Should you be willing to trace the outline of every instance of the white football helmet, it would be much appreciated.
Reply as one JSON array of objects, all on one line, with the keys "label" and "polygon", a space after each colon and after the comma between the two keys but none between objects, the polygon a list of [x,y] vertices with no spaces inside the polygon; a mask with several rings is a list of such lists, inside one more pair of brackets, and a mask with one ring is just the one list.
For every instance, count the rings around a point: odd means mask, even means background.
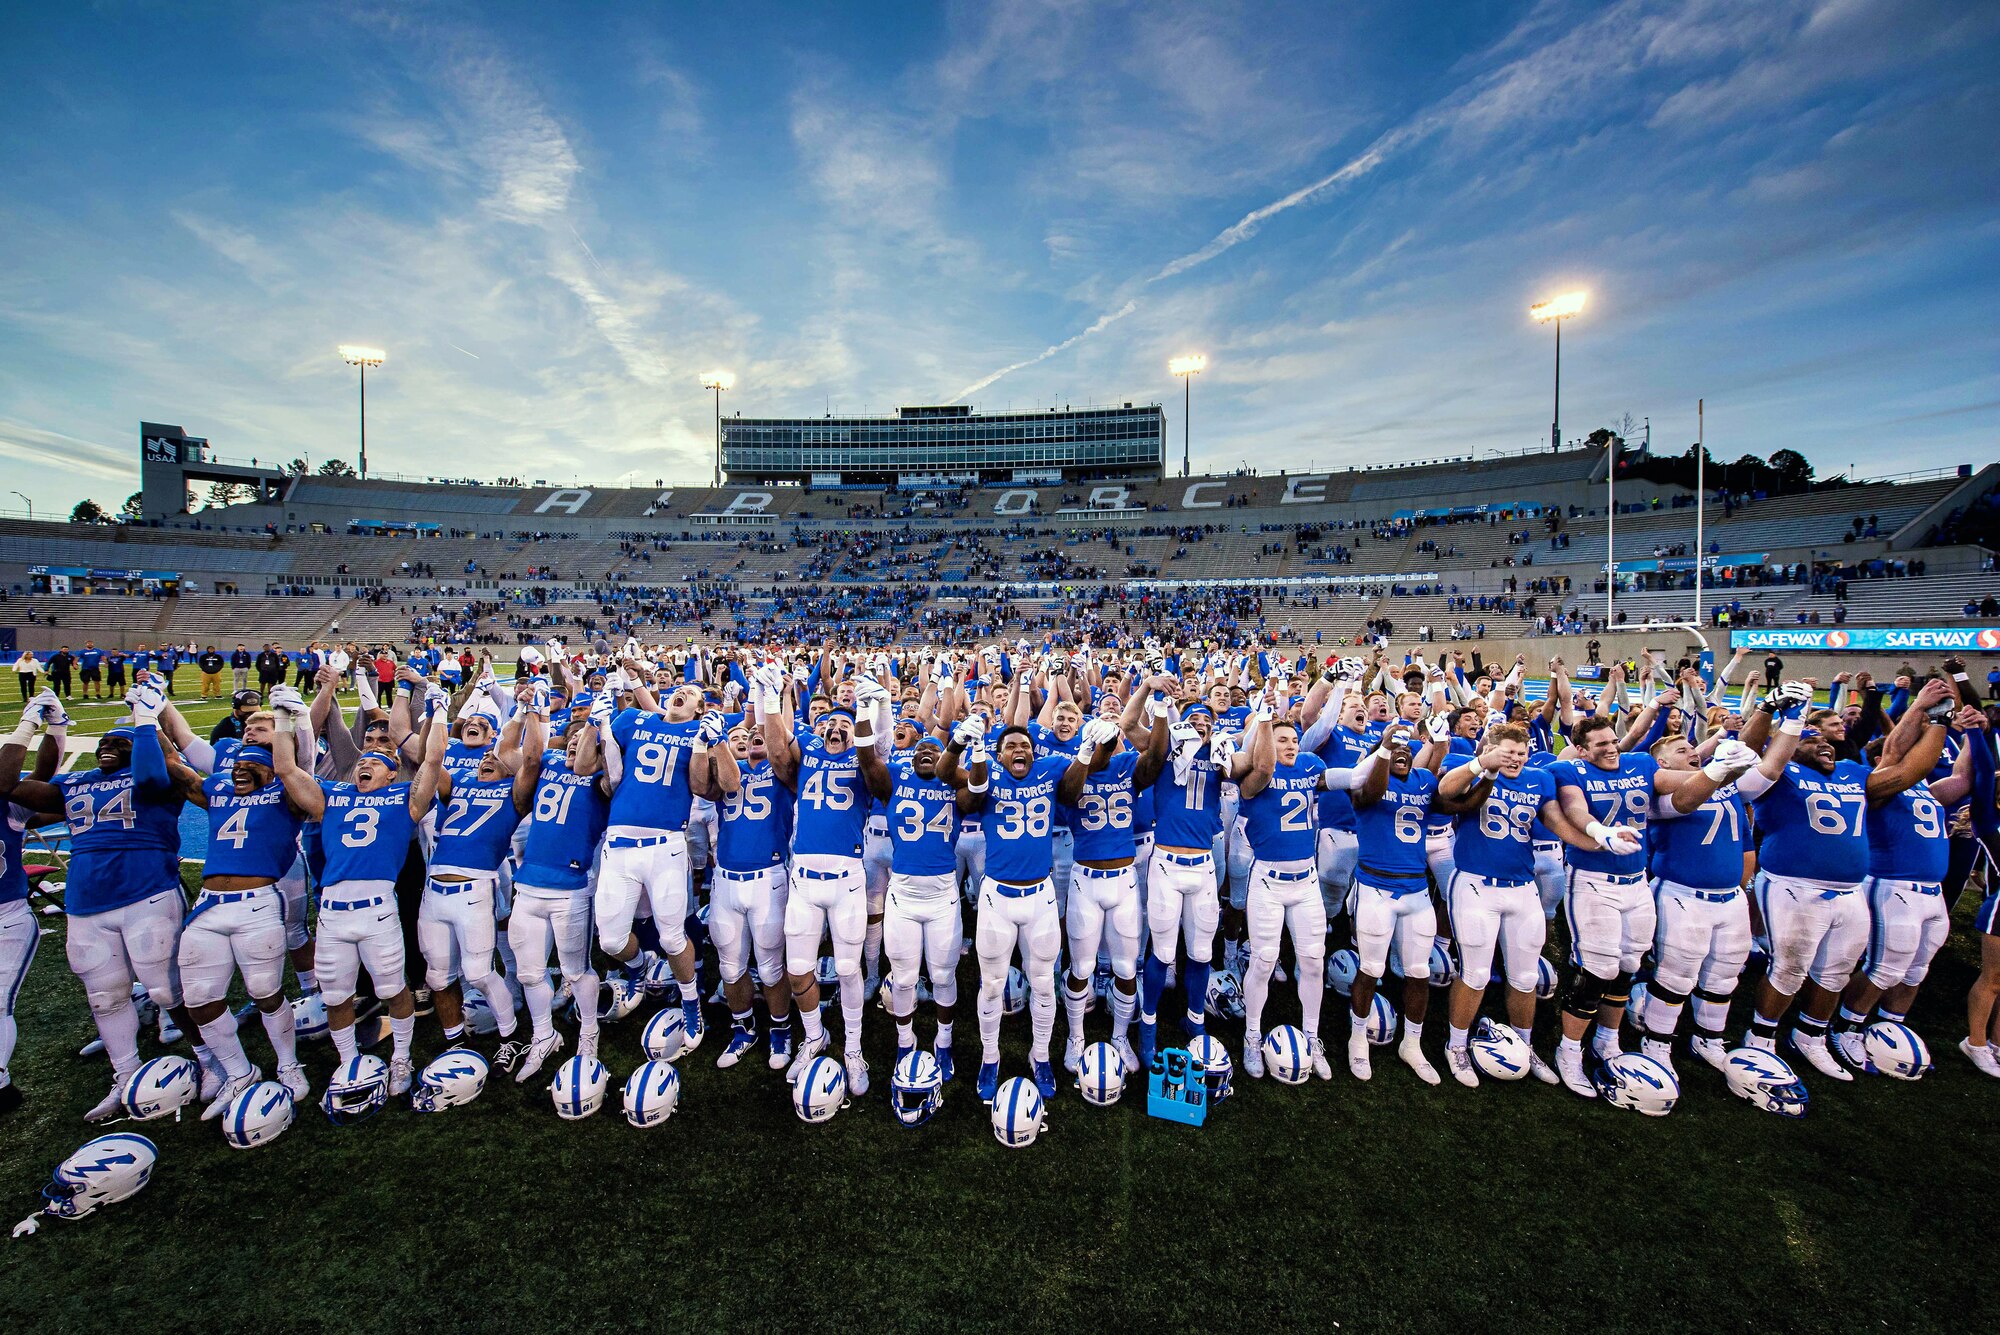
[{"label": "white football helmet", "polygon": [[433,1113],[471,1102],[482,1092],[489,1075],[489,1064],[484,1056],[469,1048],[458,1047],[447,1050],[429,1063],[419,1075],[411,1092],[412,1107],[421,1113]]},{"label": "white football helmet", "polygon": [[1548,1000],[1553,998],[1558,990],[1559,980],[1558,972],[1553,963],[1545,957],[1538,957],[1537,966],[1536,996],[1541,1000]]},{"label": "white football helmet", "polygon": [[914,1048],[895,1064],[891,1079],[891,1105],[893,1114],[901,1125],[914,1127],[927,1122],[941,1107],[943,1099],[943,1080],[941,1070],[933,1054],[923,1048]]},{"label": "white football helmet", "polygon": [[388,1066],[381,1058],[363,1053],[340,1065],[335,1071],[322,1097],[321,1105],[329,1120],[339,1126],[353,1125],[368,1118],[383,1107],[387,1098]]},{"label": "white football helmet", "polygon": [[1398,1014],[1394,1004],[1378,990],[1372,999],[1371,1010],[1366,1029],[1368,1041],[1375,1045],[1386,1045],[1394,1040],[1397,1032]]},{"label": "white football helmet", "polygon": [[1731,1090],[1762,1110],[1793,1118],[1801,1118],[1807,1114],[1808,1092],[1788,1063],[1772,1051],[1746,1046],[1729,1051],[1725,1060],[1724,1074]]},{"label": "white football helmet", "polygon": [[678,985],[672,974],[670,962],[664,958],[656,957],[647,965],[642,986],[646,993],[657,996],[667,994]]},{"label": "white football helmet", "polygon": [[645,991],[640,985],[621,977],[607,977],[601,981],[598,1005],[598,1019],[603,1022],[614,1022],[626,1018],[639,1008],[645,998]]},{"label": "white football helmet", "polygon": [[290,1002],[293,1014],[296,1037],[308,1039],[326,1039],[329,1034],[329,1022],[326,1007],[321,995],[315,991]]},{"label": "white football helmet", "polygon": [[150,1059],[137,1068],[121,1088],[120,1100],[128,1116],[135,1120],[151,1120],[172,1114],[178,1121],[182,1109],[195,1101],[199,1090],[200,1074],[197,1064],[191,1059],[176,1055],[167,1055]]},{"label": "white football helmet", "polygon": [[642,1064],[631,1073],[623,1087],[623,1111],[628,1122],[635,1127],[647,1128],[659,1125],[669,1119],[677,1109],[680,1095],[680,1078],[676,1069],[667,1062],[654,1060]]},{"label": "white football helmet", "polygon": [[1199,1075],[1207,1089],[1209,1102],[1214,1103],[1226,1098],[1233,1092],[1232,1085],[1235,1064],[1228,1050],[1220,1040],[1205,1034],[1188,1041],[1188,1051],[1193,1073]]},{"label": "white football helmet", "polygon": [[1242,988],[1234,973],[1227,968],[1212,970],[1208,982],[1205,1008],[1208,1015],[1219,1018],[1242,1019],[1246,1009]]},{"label": "white football helmet", "polygon": [[1003,994],[1003,1014],[1010,1015],[1018,1014],[1027,1008],[1029,989],[1028,981],[1018,966],[1010,966]]},{"label": "white football helmet", "polygon": [[991,1118],[994,1134],[1001,1144],[1010,1148],[1021,1148],[1032,1144],[1047,1123],[1043,1100],[1032,1081],[1024,1077],[1015,1077],[1001,1083],[992,1104]]},{"label": "white football helmet", "polygon": [[828,1121],[847,1104],[847,1082],[842,1062],[823,1054],[814,1058],[800,1078],[793,1083],[792,1095],[796,1114],[807,1123],[822,1123]]},{"label": "white football helmet", "polygon": [[1653,1058],[1638,1053],[1623,1053],[1603,1062],[1595,1082],[1602,1097],[1612,1106],[1638,1112],[1646,1116],[1660,1117],[1669,1114],[1678,1101],[1679,1087],[1677,1078],[1671,1069]]},{"label": "white football helmet", "polygon": [[609,1074],[601,1062],[579,1054],[562,1062],[551,1085],[552,1098],[559,1116],[567,1120],[579,1120],[595,1114],[601,1107],[608,1091]]},{"label": "white football helmet", "polygon": [[148,1138],[127,1132],[98,1137],[84,1144],[55,1169],[52,1181],[41,1190],[46,1203],[42,1213],[75,1220],[93,1213],[98,1207],[127,1199],[145,1186],[157,1159],[157,1148]]},{"label": "white football helmet", "polygon": [[466,987],[462,994],[462,1004],[464,1024],[469,1031],[480,1034],[497,1033],[498,1027],[497,1015],[489,1001],[476,989]]},{"label": "white football helmet", "polygon": [[1448,987],[1459,977],[1459,969],[1455,956],[1451,950],[1434,942],[1429,957],[1430,972],[1429,983],[1432,987]]},{"label": "white football helmet", "polygon": [[1358,953],[1349,947],[1331,953],[1326,962],[1326,985],[1344,997],[1351,996],[1352,988],[1359,971]]},{"label": "white football helmet", "polygon": [[286,1087],[274,1081],[262,1081],[239,1093],[225,1108],[221,1120],[225,1140],[233,1149],[250,1149],[275,1139],[293,1124],[295,1113],[294,1097]]},{"label": "white football helmet", "polygon": [[686,1029],[683,1009],[677,1005],[670,1005],[653,1016],[643,1031],[642,1044],[650,1060],[671,1062],[679,1056],[685,1047]]},{"label": "white football helmet", "polygon": [[1931,1067],[1931,1058],[1925,1041],[1907,1024],[1895,1021],[1879,1021],[1866,1027],[1864,1039],[1868,1062],[1873,1071],[1899,1079],[1913,1081],[1921,1078]]},{"label": "white football helmet", "polygon": [[1283,1085],[1303,1085],[1312,1075],[1312,1062],[1305,1033],[1295,1026],[1281,1025],[1270,1031],[1262,1040],[1262,1053],[1267,1071]]},{"label": "white football helmet", "polygon": [[1479,1072],[1493,1079],[1505,1081],[1519,1080],[1527,1074],[1530,1066],[1530,1050],[1513,1028],[1495,1023],[1490,1017],[1483,1017],[1468,1045],[1472,1061]]},{"label": "white football helmet", "polygon": [[1085,1048],[1078,1070],[1078,1087],[1085,1101],[1096,1106],[1111,1106],[1121,1098],[1125,1077],[1124,1063],[1116,1048],[1109,1042],[1097,1042]]}]

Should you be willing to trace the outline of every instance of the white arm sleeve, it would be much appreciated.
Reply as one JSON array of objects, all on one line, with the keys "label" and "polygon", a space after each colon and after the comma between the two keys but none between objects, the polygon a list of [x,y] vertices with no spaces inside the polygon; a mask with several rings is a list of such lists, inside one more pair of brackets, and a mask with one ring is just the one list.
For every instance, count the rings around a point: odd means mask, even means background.
[{"label": "white arm sleeve", "polygon": [[181,747],[182,757],[189,766],[201,775],[213,774],[215,762],[215,752],[211,743],[197,736],[191,736],[185,745]]},{"label": "white arm sleeve", "polygon": [[1379,760],[1378,754],[1372,751],[1354,767],[1345,769],[1329,769],[1322,775],[1322,788],[1335,791],[1350,791],[1360,788],[1366,782]]}]

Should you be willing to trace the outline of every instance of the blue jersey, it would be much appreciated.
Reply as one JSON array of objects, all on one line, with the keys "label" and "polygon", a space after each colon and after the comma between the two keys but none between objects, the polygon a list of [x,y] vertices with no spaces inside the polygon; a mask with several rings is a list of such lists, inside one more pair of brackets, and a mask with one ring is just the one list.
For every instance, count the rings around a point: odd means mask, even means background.
[{"label": "blue jersey", "polygon": [[1837,761],[1831,776],[1796,762],[1788,764],[1781,779],[1757,799],[1755,807],[1760,829],[1759,868],[1769,874],[1847,884],[1858,883],[1870,869],[1866,787],[1868,767],[1857,761]]},{"label": "blue jersey", "polygon": [[1721,891],[1741,886],[1744,854],[1751,826],[1746,802],[1731,783],[1686,815],[1657,820],[1650,828],[1649,872],[1653,877],[1699,889]]},{"label": "blue jersey", "polygon": [[326,809],[321,821],[321,839],[325,859],[324,880],[327,887],[350,881],[394,881],[399,877],[416,827],[409,805],[410,783],[393,783],[365,794],[353,783],[320,780]]},{"label": "blue jersey", "polygon": [[782,863],[788,834],[786,805],[779,801],[782,789],[768,760],[751,764],[739,762],[739,789],[718,804],[717,866],[733,872],[753,872]]},{"label": "blue jersey", "polygon": [[1454,863],[1459,870],[1498,881],[1525,883],[1534,879],[1533,831],[1543,804],[1557,798],[1555,779],[1544,770],[1525,768],[1513,779],[1502,773],[1491,774],[1492,788],[1480,807],[1458,821],[1454,845]]},{"label": "blue jersey", "polygon": [[800,752],[796,783],[796,826],[793,836],[793,853],[806,855],[861,856],[869,792],[860,769],[858,750],[852,746],[837,755],[830,754],[819,737],[809,734],[798,738]]},{"label": "blue jersey", "polygon": [[431,861],[432,870],[455,868],[466,872],[496,872],[510,851],[513,835],[523,817],[514,803],[512,777],[486,781],[452,781],[451,794],[437,826]]},{"label": "blue jersey", "polygon": [[476,781],[481,759],[494,748],[490,745],[483,748],[475,748],[455,738],[447,741],[442,767],[450,776],[455,786]]},{"label": "blue jersey", "polygon": [[887,805],[889,832],[892,843],[892,872],[912,876],[935,876],[955,873],[958,820],[955,788],[935,778],[925,779],[909,761],[897,761],[890,768],[893,790]]},{"label": "blue jersey", "polygon": [[[155,726],[141,725],[133,741],[133,765],[108,774],[97,769],[58,775],[53,781],[63,797],[72,850],[64,896],[65,911],[72,915],[96,914],[138,902],[167,889],[179,890],[179,814],[184,801],[167,776]],[[134,771],[143,765],[145,778]]]},{"label": "blue jersey", "polygon": [[1567,855],[1572,868],[1610,875],[1643,874],[1646,870],[1646,852],[1642,842],[1652,807],[1654,778],[1659,766],[1651,755],[1621,753],[1617,769],[1606,771],[1585,760],[1559,761],[1549,768],[1559,787],[1579,789],[1586,800],[1592,819],[1606,826],[1629,826],[1643,835],[1640,851],[1623,855],[1604,850],[1568,849]]},{"label": "blue jersey", "polygon": [[[1053,730],[1035,722],[1029,722],[1027,729],[1034,743],[1037,756],[1059,756],[1073,760],[1082,750],[1082,740],[1080,731],[1064,741]],[[1055,812],[1053,828],[1060,830],[1070,829],[1069,809],[1058,806]]]},{"label": "blue jersey", "polygon": [[1164,766],[1157,782],[1155,832],[1157,845],[1198,851],[1210,849],[1221,828],[1222,772],[1209,757],[1208,747],[1204,744],[1201,754],[1189,763],[1185,784],[1176,779],[1174,762],[1170,759]]},{"label": "blue jersey", "polygon": [[1128,749],[1112,754],[1103,770],[1089,775],[1074,807],[1067,808],[1074,839],[1073,856],[1078,862],[1128,861],[1136,856],[1135,840],[1137,796],[1134,790],[1134,776],[1140,755]]},{"label": "blue jersey", "polygon": [[[1551,751],[1538,744],[1531,752],[1526,764],[1528,769],[1549,770],[1557,761],[1557,756]],[[1532,831],[1532,839],[1537,843],[1557,842],[1555,834],[1543,823],[1538,815],[1533,822]]]},{"label": "blue jersey", "polygon": [[1151,836],[1155,828],[1157,808],[1157,785],[1153,784],[1137,791],[1133,806],[1133,825],[1135,836]]},{"label": "blue jersey", "polygon": [[1869,808],[1866,819],[1870,858],[1868,874],[1879,879],[1941,883],[1945,877],[1950,851],[1947,816],[1941,803],[1929,794],[1927,782],[1921,782]]},{"label": "blue jersey", "polygon": [[1250,845],[1256,860],[1267,862],[1293,862],[1314,859],[1317,845],[1317,796],[1327,765],[1316,755],[1301,753],[1292,766],[1277,765],[1267,786],[1241,805]]},{"label": "blue jersey", "polygon": [[23,843],[25,830],[33,813],[17,804],[7,803],[4,822],[0,822],[0,864],[0,905],[27,899],[29,886],[23,863]]},{"label": "blue jersey", "polygon": [[1021,883],[1040,881],[1051,876],[1053,857],[1051,832],[1054,827],[1055,792],[1059,781],[1073,762],[1062,756],[1037,757],[1026,776],[1018,780],[998,761],[990,765],[990,788],[981,819],[986,838],[986,875],[992,879]]},{"label": "blue jersey", "polygon": [[[1329,769],[1350,769],[1359,765],[1379,744],[1381,729],[1377,724],[1357,733],[1337,724],[1316,753]],[[1318,819],[1322,828],[1350,831],[1355,829],[1354,808],[1348,791],[1331,789],[1321,791],[1318,801]]]},{"label": "blue jersey", "polygon": [[537,787],[533,816],[515,879],[517,884],[555,891],[572,891],[586,888],[600,841],[607,827],[611,804],[598,784],[598,776],[578,774],[569,765],[563,750],[545,751]]},{"label": "blue jersey", "polygon": [[275,779],[247,796],[237,796],[232,770],[222,770],[205,778],[201,788],[206,796],[209,842],[204,869],[204,876],[246,876],[276,882],[291,866],[298,856],[297,842],[302,822],[285,797],[282,783]]},{"label": "blue jersey", "polygon": [[1382,799],[1368,805],[1355,807],[1359,858],[1356,877],[1371,886],[1397,894],[1426,891],[1428,885],[1424,823],[1437,791],[1437,776],[1427,769],[1413,768],[1406,779],[1390,774]]},{"label": "blue jersey", "polygon": [[693,794],[688,784],[689,764],[699,724],[696,720],[674,723],[659,715],[627,708],[614,718],[611,731],[622,752],[623,773],[610,804],[610,824],[665,831],[685,831],[689,824]]}]

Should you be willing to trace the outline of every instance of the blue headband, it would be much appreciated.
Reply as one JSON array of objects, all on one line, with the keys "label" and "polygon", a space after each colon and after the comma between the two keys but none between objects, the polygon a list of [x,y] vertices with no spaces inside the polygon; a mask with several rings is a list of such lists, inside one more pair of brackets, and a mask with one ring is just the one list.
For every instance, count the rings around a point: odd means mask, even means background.
[{"label": "blue headband", "polygon": [[268,768],[274,765],[273,753],[266,747],[254,745],[246,745],[238,748],[233,754],[231,763],[249,763],[262,765]]},{"label": "blue headband", "polygon": [[101,740],[122,739],[130,740],[136,736],[135,728],[121,725],[106,730],[101,736]]}]

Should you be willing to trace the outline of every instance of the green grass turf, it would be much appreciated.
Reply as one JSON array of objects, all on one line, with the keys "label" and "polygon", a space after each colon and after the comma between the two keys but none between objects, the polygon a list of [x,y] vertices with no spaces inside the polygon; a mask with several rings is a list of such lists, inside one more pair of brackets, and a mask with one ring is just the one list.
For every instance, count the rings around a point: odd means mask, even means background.
[{"label": "green grass turf", "polygon": [[[2000,1089],[1953,1052],[1978,951],[1961,918],[1914,1016],[1940,1063],[1920,1084],[1807,1078],[1814,1104],[1803,1123],[1760,1114],[1727,1094],[1718,1075],[1684,1055],[1682,1106],[1662,1121],[1622,1113],[1534,1083],[1428,1088],[1380,1048],[1372,1084],[1247,1082],[1200,1130],[1149,1120],[1136,1092],[1112,1110],[1090,1108],[1066,1088],[1035,1147],[1002,1150],[970,1090],[972,965],[961,968],[960,1076],[932,1125],[905,1131],[886,1110],[891,1027],[871,1008],[867,1046],[878,1088],[823,1127],[802,1125],[762,1059],[717,1072],[715,1038],[684,1062],[681,1113],[645,1133],[622,1122],[614,1088],[637,1062],[646,1010],[605,1030],[614,1102],[592,1121],[561,1122],[539,1081],[525,1092],[500,1077],[475,1105],[424,1118],[398,1106],[356,1129],[337,1130],[311,1109],[277,1143],[243,1154],[198,1120],[143,1125],[162,1150],[153,1183],[136,1199],[0,1248],[0,1317],[7,1331],[264,1327],[293,1331],[804,1327],[850,1321],[885,1329],[1076,1328],[1109,1321],[1356,1330],[1980,1330],[1992,1325],[1984,1233],[2000,1181],[1987,1151]],[[20,1002],[22,1041],[13,1072],[30,1101],[0,1121],[0,1224],[28,1215],[54,1163],[91,1135],[80,1116],[104,1090],[104,1061],[74,1055],[93,1032],[79,986],[64,966],[60,920],[50,926]],[[1026,1016],[1006,1021],[1006,1074],[1025,1073]],[[316,1090],[332,1068],[329,1046],[303,1045]],[[1276,987],[1268,1024],[1296,1016],[1289,988]],[[269,1074],[269,1045],[250,1021],[246,1046]],[[419,1061],[442,1046],[429,1019],[419,1023]],[[1441,1066],[1441,1005],[1426,1042]],[[1552,1044],[1553,1006],[1543,1006],[1540,1046]],[[1238,1026],[1216,1027],[1235,1051]]]}]

